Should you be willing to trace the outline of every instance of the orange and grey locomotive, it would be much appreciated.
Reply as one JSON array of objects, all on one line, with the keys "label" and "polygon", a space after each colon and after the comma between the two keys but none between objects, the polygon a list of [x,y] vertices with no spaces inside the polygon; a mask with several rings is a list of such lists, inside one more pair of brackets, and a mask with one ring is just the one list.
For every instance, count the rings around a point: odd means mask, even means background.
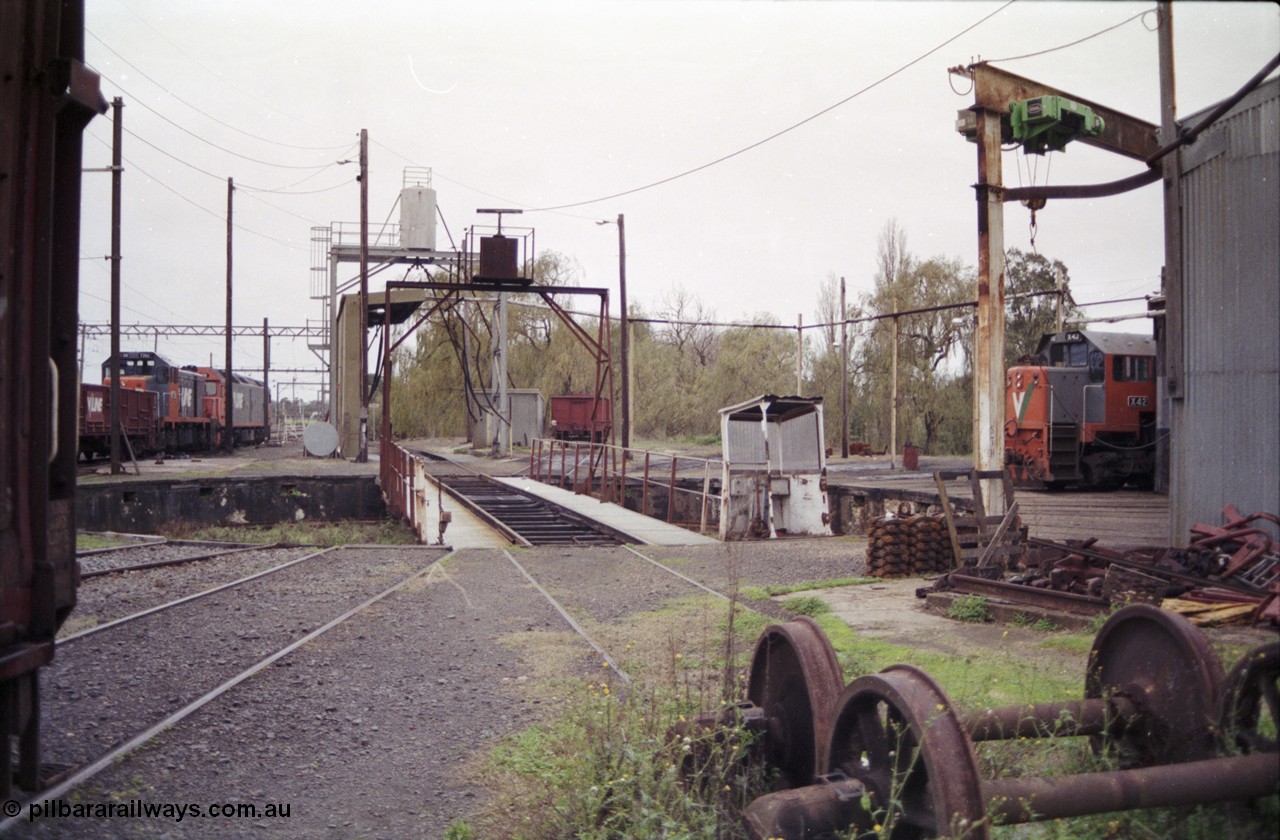
[{"label": "orange and grey locomotive", "polygon": [[1153,338],[1141,335],[1078,330],[1045,335],[1033,357],[1025,358],[1006,372],[1005,464],[1015,480],[1055,488],[1071,485],[1108,489],[1128,484],[1150,485],[1155,467],[1156,410],[1155,347]]}]

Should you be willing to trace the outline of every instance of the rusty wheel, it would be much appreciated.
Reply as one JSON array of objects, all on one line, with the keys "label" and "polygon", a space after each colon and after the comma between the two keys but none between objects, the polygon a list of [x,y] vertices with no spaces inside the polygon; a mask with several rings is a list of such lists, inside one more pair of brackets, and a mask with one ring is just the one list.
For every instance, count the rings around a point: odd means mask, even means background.
[{"label": "rusty wheel", "polygon": [[843,680],[834,650],[826,636],[811,618],[801,617],[787,623],[768,627],[760,637],[753,656],[748,687],[748,700],[762,711],[764,719],[763,747],[766,760],[780,772],[780,786],[790,788],[809,784],[823,769],[819,763]]},{"label": "rusty wheel", "polygon": [[989,836],[979,774],[971,742],[950,702],[940,687],[924,672],[910,665],[894,665],[875,675],[864,676],[851,683],[843,693],[829,743],[829,772],[839,772],[862,783],[868,789],[877,823],[890,827],[890,836],[896,840],[933,837],[941,835],[981,840]]},{"label": "rusty wheel", "polygon": [[1271,643],[1254,649],[1247,653],[1233,669],[1227,679],[1224,693],[1222,710],[1219,718],[1222,736],[1228,750],[1243,753],[1272,752],[1280,751],[1277,729],[1280,724],[1280,643]]},{"label": "rusty wheel", "polygon": [[1095,750],[1113,752],[1123,767],[1143,767],[1206,759],[1217,756],[1216,723],[1224,679],[1221,662],[1202,632],[1181,616],[1147,605],[1130,605],[1113,614],[1098,632],[1089,656],[1085,688],[1085,698],[1120,697],[1131,701],[1138,714],[1123,724],[1117,722],[1105,736],[1094,739]]}]

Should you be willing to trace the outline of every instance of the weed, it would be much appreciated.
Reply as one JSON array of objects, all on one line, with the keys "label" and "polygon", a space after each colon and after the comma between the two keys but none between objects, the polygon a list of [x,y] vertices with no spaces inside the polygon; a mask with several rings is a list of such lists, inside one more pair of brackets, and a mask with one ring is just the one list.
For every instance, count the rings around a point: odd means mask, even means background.
[{"label": "weed", "polygon": [[444,840],[473,840],[475,836],[474,832],[466,822],[462,820],[453,820],[446,829]]},{"label": "weed", "polygon": [[955,598],[948,608],[946,615],[951,618],[972,623],[982,623],[990,621],[992,617],[986,598],[978,595],[960,595]]},{"label": "weed", "polygon": [[1056,632],[1062,629],[1050,619],[1044,616],[1031,624],[1031,629],[1042,632]]},{"label": "weed", "polygon": [[412,545],[416,543],[416,538],[411,530],[401,522],[391,519],[377,522],[349,521],[316,522],[308,521],[280,523],[273,526],[219,526],[195,527],[178,522],[162,530],[162,534],[171,538],[265,544],[282,543],[327,546],[366,544]]},{"label": "weed", "polygon": [[877,583],[883,583],[883,579],[863,577],[848,577],[795,584],[744,587],[741,593],[744,597],[754,600],[766,600],[772,597],[790,594],[796,592]]},{"label": "weed", "polygon": [[1031,625],[1031,618],[1026,613],[1018,612],[1012,616],[1008,623],[1010,626],[1020,628],[1025,628]]},{"label": "weed", "polygon": [[115,547],[123,545],[136,544],[136,539],[105,533],[94,533],[78,532],[76,538],[76,551],[83,551],[101,548]]},{"label": "weed", "polygon": [[794,614],[815,617],[822,614],[830,612],[830,607],[825,601],[815,596],[801,596],[787,599],[782,605],[785,609]]}]

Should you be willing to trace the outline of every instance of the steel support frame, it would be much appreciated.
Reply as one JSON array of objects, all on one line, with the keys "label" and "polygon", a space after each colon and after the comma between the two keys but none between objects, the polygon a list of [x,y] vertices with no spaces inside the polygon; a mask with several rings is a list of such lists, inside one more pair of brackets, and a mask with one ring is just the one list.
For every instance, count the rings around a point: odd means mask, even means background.
[{"label": "steel support frame", "polygon": [[[431,317],[447,304],[458,301],[462,292],[499,292],[535,294],[542,298],[577,340],[592,354],[596,364],[592,411],[592,435],[594,439],[598,403],[607,389],[611,405],[615,396],[611,352],[611,324],[608,315],[608,289],[596,287],[562,287],[515,283],[504,283],[388,281],[384,293],[383,365],[382,384],[383,396],[380,451],[391,451],[391,403],[392,353]],[[426,292],[446,292],[432,300],[432,306],[394,343],[390,339],[390,304],[392,289],[414,289]],[[601,300],[597,333],[594,337],[554,300],[554,295],[596,295]],[[590,466],[587,481],[589,487],[596,470],[594,459]],[[385,479],[391,479],[385,462],[379,469]],[[610,424],[609,443],[614,443],[615,430]]]},{"label": "steel support frame", "polygon": [[[1005,272],[1003,202],[1025,196],[1004,189],[1002,174],[1002,121],[1008,116],[1012,102],[1048,95],[1060,95],[1091,107],[1105,122],[1105,130],[1097,137],[1080,138],[1080,142],[1145,162],[1159,150],[1157,127],[1107,107],[980,62],[955,71],[973,79],[977,150],[978,181],[975,185],[977,202],[978,252],[977,300],[973,372],[974,376],[973,441],[974,469],[986,471],[1004,469],[1004,365],[1005,321],[1004,298]],[[987,511],[996,515],[1004,513],[1003,501],[993,481],[983,481],[981,491]],[[1132,186],[1155,181],[1145,172]]]}]

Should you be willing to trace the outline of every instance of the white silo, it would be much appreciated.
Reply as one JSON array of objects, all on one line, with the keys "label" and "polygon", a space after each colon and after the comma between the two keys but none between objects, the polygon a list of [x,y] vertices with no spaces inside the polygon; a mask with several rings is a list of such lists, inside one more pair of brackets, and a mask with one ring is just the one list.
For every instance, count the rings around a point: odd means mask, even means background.
[{"label": "white silo", "polygon": [[436,193],[432,186],[432,169],[425,167],[406,167],[400,199],[400,247],[407,248],[436,250]]}]

